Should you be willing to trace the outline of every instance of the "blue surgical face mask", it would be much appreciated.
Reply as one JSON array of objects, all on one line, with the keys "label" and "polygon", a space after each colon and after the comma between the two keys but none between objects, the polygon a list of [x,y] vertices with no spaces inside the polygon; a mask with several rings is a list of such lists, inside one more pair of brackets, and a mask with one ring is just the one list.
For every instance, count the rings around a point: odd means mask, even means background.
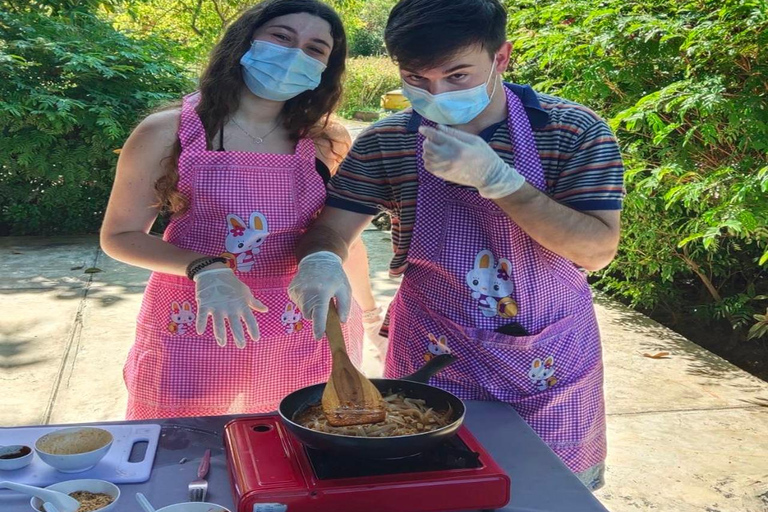
[{"label": "blue surgical face mask", "polygon": [[493,66],[486,82],[473,88],[442,93],[434,95],[425,90],[409,84],[403,80],[402,86],[404,95],[410,102],[414,110],[422,116],[438,124],[451,125],[459,125],[468,123],[478,116],[489,104],[495,92],[498,79],[495,83],[490,97],[487,91],[487,87],[493,73]]},{"label": "blue surgical face mask", "polygon": [[240,60],[243,71],[243,78],[246,85],[253,94],[266,99],[276,101],[286,101],[306,91],[315,89],[320,83],[322,74],[326,67],[323,63],[305,54],[301,49],[285,47],[264,41],[254,40],[250,49]]}]

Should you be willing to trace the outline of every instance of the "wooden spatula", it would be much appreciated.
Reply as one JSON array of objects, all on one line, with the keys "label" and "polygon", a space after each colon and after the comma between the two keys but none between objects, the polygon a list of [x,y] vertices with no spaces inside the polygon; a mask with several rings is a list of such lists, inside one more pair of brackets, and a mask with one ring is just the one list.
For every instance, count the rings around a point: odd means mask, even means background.
[{"label": "wooden spatula", "polygon": [[331,301],[327,318],[326,335],[330,345],[332,357],[332,371],[322,397],[322,409],[329,423],[333,426],[346,426],[380,422],[385,420],[386,414],[381,394],[371,381],[355,368],[347,354],[339,317],[335,304]]}]

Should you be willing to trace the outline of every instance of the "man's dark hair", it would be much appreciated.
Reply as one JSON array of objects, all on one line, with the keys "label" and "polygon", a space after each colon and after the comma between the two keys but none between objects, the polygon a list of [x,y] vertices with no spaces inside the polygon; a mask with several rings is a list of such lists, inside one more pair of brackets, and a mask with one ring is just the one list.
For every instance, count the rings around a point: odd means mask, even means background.
[{"label": "man's dark hair", "polygon": [[411,70],[429,69],[440,66],[458,53],[472,45],[479,45],[493,56],[506,40],[506,11],[499,0],[400,0],[390,13],[385,32],[385,43],[390,56],[403,68]]}]

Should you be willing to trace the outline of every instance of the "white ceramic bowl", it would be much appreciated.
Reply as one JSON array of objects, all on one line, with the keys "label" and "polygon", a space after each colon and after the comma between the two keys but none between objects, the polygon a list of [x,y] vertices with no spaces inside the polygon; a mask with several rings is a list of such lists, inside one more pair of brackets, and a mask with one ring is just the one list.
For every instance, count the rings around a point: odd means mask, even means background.
[{"label": "white ceramic bowl", "polygon": [[218,504],[203,502],[186,502],[184,503],[179,503],[167,506],[156,510],[156,512],[232,512],[228,509]]},{"label": "white ceramic bowl", "polygon": [[[47,489],[53,490],[68,494],[78,491],[86,491],[94,493],[103,493],[111,496],[115,499],[108,505],[99,509],[98,512],[107,512],[114,509],[120,496],[120,489],[114,484],[104,480],[88,479],[79,479],[61,482],[48,486]],[[42,508],[43,502],[40,498],[34,497],[30,502],[33,509],[39,512],[43,510]]]},{"label": "white ceramic bowl", "polygon": [[81,472],[92,468],[107,454],[113,442],[113,436],[108,430],[92,427],[75,427],[61,429],[48,433],[37,440],[35,447],[39,457],[46,463],[58,470],[65,473],[72,473]]},{"label": "white ceramic bowl", "polygon": [[[10,471],[23,468],[29,465],[32,461],[34,457],[34,449],[31,449],[30,453],[23,456],[10,459],[0,459],[0,471]],[[4,454],[16,452],[17,450],[10,446],[0,449],[0,456]],[[2,477],[1,473],[0,477]]]}]

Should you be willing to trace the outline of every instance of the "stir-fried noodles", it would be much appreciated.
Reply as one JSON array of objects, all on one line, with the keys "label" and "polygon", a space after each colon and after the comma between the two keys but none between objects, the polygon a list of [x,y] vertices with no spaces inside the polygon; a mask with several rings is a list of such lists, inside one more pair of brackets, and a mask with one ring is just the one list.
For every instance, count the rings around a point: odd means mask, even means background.
[{"label": "stir-fried noodles", "polygon": [[385,403],[387,415],[385,421],[379,423],[339,427],[330,426],[327,421],[320,404],[313,405],[298,413],[294,419],[299,424],[316,431],[340,435],[367,437],[388,437],[410,435],[436,430],[450,424],[453,412],[450,408],[446,411],[437,411],[427,406],[424,400],[407,398],[401,394],[389,394],[383,398]]}]

